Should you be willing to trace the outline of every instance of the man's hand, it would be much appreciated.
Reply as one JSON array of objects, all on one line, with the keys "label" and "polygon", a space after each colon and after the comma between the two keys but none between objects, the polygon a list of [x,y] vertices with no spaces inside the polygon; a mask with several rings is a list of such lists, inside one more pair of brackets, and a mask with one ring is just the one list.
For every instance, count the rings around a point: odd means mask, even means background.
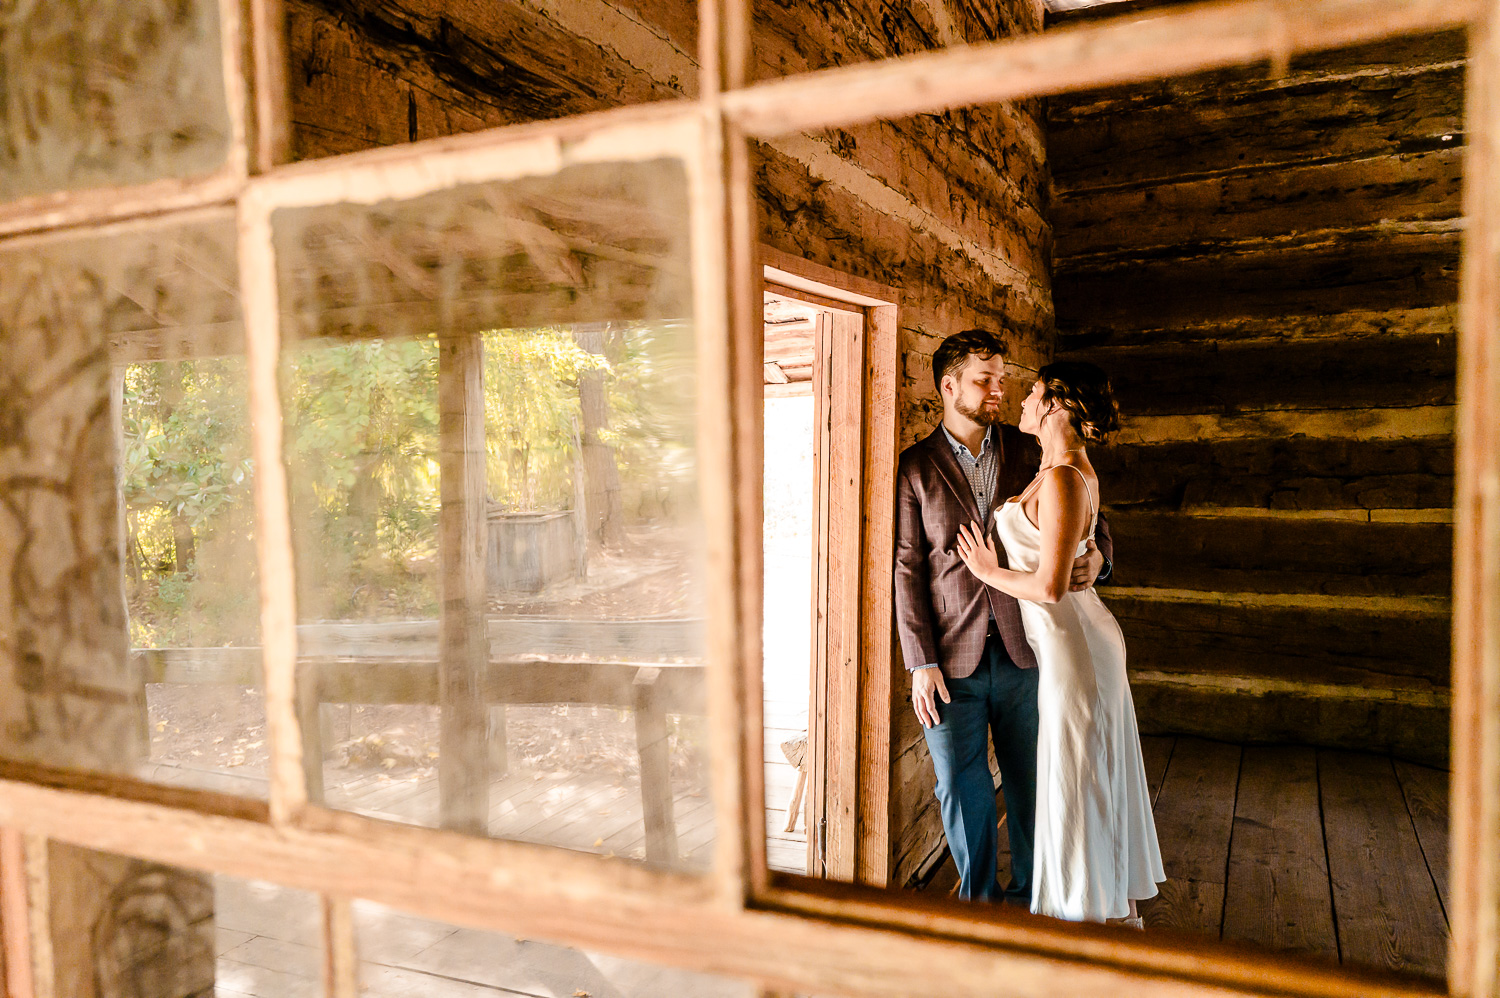
[{"label": "man's hand", "polygon": [[922,725],[929,728],[937,725],[942,722],[937,711],[935,697],[940,697],[945,704],[951,702],[940,668],[915,669],[912,673],[912,700],[915,711]]},{"label": "man's hand", "polygon": [[1087,551],[1073,562],[1070,580],[1070,591],[1083,591],[1093,586],[1104,566],[1104,556],[1098,550],[1093,539],[1087,539]]}]

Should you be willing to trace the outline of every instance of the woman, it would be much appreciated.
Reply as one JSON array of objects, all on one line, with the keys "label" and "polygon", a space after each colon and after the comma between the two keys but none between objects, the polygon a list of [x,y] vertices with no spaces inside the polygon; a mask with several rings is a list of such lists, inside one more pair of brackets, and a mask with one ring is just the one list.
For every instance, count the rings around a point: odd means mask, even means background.
[{"label": "woman", "polygon": [[1023,406],[1019,428],[1039,438],[1043,454],[1040,471],[1024,492],[996,508],[995,525],[1011,568],[1001,568],[993,539],[976,524],[960,529],[959,553],[971,571],[986,584],[1018,598],[1027,639],[1039,662],[1037,792],[1032,912],[1072,920],[1118,920],[1141,927],[1135,901],[1154,896],[1165,877],[1152,815],[1120,628],[1093,590],[1069,593],[1069,569],[1094,533],[1099,482],[1086,453],[1086,443],[1100,443],[1118,424],[1118,412],[1104,373],[1092,364],[1071,362],[1045,365]]}]

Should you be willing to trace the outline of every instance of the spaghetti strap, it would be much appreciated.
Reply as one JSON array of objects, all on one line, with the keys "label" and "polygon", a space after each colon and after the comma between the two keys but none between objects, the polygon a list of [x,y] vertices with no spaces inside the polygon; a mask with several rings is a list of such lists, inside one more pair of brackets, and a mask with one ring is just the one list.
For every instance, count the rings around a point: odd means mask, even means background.
[{"label": "spaghetti strap", "polygon": [[1070,468],[1079,474],[1083,480],[1086,496],[1088,500],[1090,513],[1090,527],[1088,537],[1094,539],[1097,521],[1097,513],[1095,507],[1093,496],[1088,484],[1087,477],[1080,469],[1073,465],[1064,464],[1059,466]]}]

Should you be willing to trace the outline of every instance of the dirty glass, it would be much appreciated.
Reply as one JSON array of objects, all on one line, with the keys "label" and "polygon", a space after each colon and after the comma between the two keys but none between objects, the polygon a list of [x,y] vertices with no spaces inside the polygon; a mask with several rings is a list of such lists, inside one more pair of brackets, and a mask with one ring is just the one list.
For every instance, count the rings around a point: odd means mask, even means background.
[{"label": "dirty glass", "polygon": [[52,986],[59,995],[92,995],[113,998],[322,998],[322,908],[316,895],[267,883],[215,875],[55,842],[46,842],[27,858],[33,889],[45,891],[41,904],[50,917],[32,926],[46,932]]},{"label": "dirty glass", "polygon": [[325,4],[287,4],[288,51],[296,63],[287,78],[294,122],[293,153],[296,159],[314,158],[519,123],[554,119],[630,105],[698,97],[698,5],[692,0],[654,0],[650,4],[580,3],[575,0],[537,0],[533,2],[444,6],[441,17],[413,17],[392,5],[368,5],[354,19]]},{"label": "dirty glass", "polygon": [[176,224],[126,227],[98,236],[14,242],[0,252],[0,415],[0,562],[12,583],[0,597],[0,648],[7,659],[0,752],[13,759],[134,774],[153,780],[265,796],[263,713],[259,696],[259,615],[253,532],[253,479],[232,215],[221,211]]},{"label": "dirty glass", "polygon": [[752,985],[733,979],[648,964],[599,953],[457,926],[409,915],[363,900],[355,900],[353,915],[359,959],[359,993],[366,998],[404,998],[409,995],[453,996],[514,995],[526,998],[655,998],[669,995],[675,998],[752,998],[760,992]]},{"label": "dirty glass", "polygon": [[468,186],[403,202],[280,210],[272,216],[283,313],[282,381],[296,561],[300,652],[305,686],[320,703],[303,725],[312,793],[331,806],[396,820],[688,867],[706,866],[713,834],[703,722],[702,530],[697,511],[694,351],[687,255],[685,175],[677,162],[572,167],[553,177]]},{"label": "dirty glass", "polygon": [[218,0],[143,3],[114,0],[66,0],[62,2],[8,4],[0,14],[0,201],[48,192],[202,175],[225,163],[230,133],[222,63]]}]

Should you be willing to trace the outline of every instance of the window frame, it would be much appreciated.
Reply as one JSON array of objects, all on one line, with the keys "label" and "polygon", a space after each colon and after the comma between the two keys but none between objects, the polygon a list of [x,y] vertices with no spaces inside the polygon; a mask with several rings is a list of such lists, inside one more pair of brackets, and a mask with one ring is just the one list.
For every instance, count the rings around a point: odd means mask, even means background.
[{"label": "window frame", "polygon": [[[233,141],[227,165],[205,178],[47,195],[0,205],[0,236],[83,228],[209,206],[237,206],[254,446],[267,716],[273,761],[269,804],[19,764],[0,764],[0,936],[41,955],[16,863],[48,838],[211,872],[266,879],[325,894],[332,910],[354,895],[436,918],[801,990],[879,995],[1064,995],[1125,990],[1142,995],[1494,995],[1500,992],[1500,241],[1500,0],[1222,0],[989,43],[744,85],[749,52],[749,0],[700,0],[700,96],[285,165],[288,130],[279,0],[219,0]],[[779,884],[766,875],[759,714],[760,682],[760,265],[749,164],[750,138],[1269,60],[1282,67],[1294,54],[1461,26],[1470,30],[1464,194],[1467,227],[1461,278],[1453,637],[1452,928],[1447,985],[1156,933],[1143,938],[1102,926],[1069,924],[838,884]],[[699,455],[709,559],[709,704],[717,841],[710,875],[681,875],[565,850],[398,825],[307,804],[296,715],[294,586],[276,371],[280,351],[269,212],[282,205],[402,197],[563,164],[680,155],[689,177],[700,395]],[[333,965],[349,964],[350,919],[330,916],[325,941]],[[7,952],[6,975],[14,998],[33,995],[31,964]],[[348,978],[331,972],[330,988],[341,993]]]}]

